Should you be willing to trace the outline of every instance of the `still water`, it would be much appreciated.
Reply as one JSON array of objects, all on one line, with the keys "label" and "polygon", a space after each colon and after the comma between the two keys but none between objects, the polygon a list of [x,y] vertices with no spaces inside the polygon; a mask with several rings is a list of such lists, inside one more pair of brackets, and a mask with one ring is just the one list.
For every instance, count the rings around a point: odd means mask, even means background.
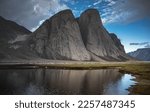
[{"label": "still water", "polygon": [[127,90],[131,85],[135,85],[136,81],[131,80],[135,78],[129,74],[125,74],[121,73],[116,69],[109,69],[89,70],[71,70],[51,69],[12,69],[8,70],[0,70],[0,94],[9,94],[9,95],[13,94],[18,95],[16,94],[23,95],[45,95],[49,94],[62,95],[62,94],[67,95],[67,94],[72,95],[78,94],[81,95],[88,95],[86,94],[93,95],[105,94],[110,95],[108,94],[115,95],[120,94],[126,95],[124,94],[129,94],[129,91]]}]

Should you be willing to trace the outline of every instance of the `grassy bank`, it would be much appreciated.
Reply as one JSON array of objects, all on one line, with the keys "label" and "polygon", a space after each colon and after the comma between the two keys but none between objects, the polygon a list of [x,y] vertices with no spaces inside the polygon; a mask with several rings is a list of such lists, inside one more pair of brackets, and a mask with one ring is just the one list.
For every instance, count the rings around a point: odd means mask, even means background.
[{"label": "grassy bank", "polygon": [[138,63],[136,64],[131,64],[129,65],[127,64],[121,67],[123,68],[120,69],[121,73],[122,71],[125,72],[132,73],[136,78],[137,83],[138,81],[137,85],[133,86],[129,89],[132,95],[133,94],[143,94],[141,95],[149,94],[150,96],[150,65],[149,63],[145,64],[147,63]]}]

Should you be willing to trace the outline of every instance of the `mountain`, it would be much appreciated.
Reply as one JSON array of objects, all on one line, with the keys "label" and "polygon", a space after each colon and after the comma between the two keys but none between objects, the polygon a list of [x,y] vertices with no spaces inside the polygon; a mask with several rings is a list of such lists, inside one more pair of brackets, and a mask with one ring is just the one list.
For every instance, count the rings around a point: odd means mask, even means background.
[{"label": "mountain", "polygon": [[16,23],[12,21],[7,20],[0,16],[0,39],[1,43],[4,42],[6,43],[8,40],[12,40],[16,38],[17,36],[22,35],[30,34],[31,32],[22,26],[21,26]]},{"label": "mountain", "polygon": [[[92,55],[93,60],[101,60],[101,59],[110,61],[119,60],[117,61],[126,60],[128,59],[128,56],[125,54],[124,49],[119,40],[116,36],[112,35],[113,34],[109,35],[109,34],[104,27],[101,20],[98,10],[94,9],[89,9],[84,12],[83,12],[78,20],[79,26],[80,26],[80,30],[82,35],[83,41],[87,49],[93,56]],[[97,58],[94,57],[96,56]]]},{"label": "mountain", "polygon": [[141,48],[143,49],[139,49],[133,52],[128,53],[129,55],[139,60],[144,61],[150,61],[150,48]]},{"label": "mountain", "polygon": [[82,40],[82,36],[81,35],[79,26],[76,20],[71,11],[72,10],[65,10],[58,13],[49,19],[44,22],[31,36],[32,40],[32,47],[33,51],[36,51],[36,53],[44,58],[50,59],[65,60],[90,60],[90,56],[87,51]]},{"label": "mountain", "polygon": [[121,43],[121,42],[118,38],[116,34],[112,33],[109,34],[113,41],[115,45],[121,52],[125,53],[125,51],[124,47]]},{"label": "mountain", "polygon": [[0,17],[0,47],[1,45],[0,50],[0,60],[10,60],[15,59],[13,60],[26,59],[28,57],[29,57],[33,56],[28,54],[32,54],[32,52],[28,50],[28,49],[24,47],[25,42],[27,39],[29,34],[30,36],[31,32],[24,27],[19,25],[16,23],[12,21],[4,19],[5,18]]},{"label": "mountain", "polygon": [[3,19],[5,18],[0,18],[0,43],[2,47],[0,49],[0,61],[9,60],[32,60],[36,59],[65,60],[88,61],[124,61],[132,59],[126,54],[123,46],[118,38],[115,34],[110,34],[104,27],[101,21],[100,15],[96,9],[89,9],[83,12],[79,18],[75,18],[71,10],[67,10],[61,11],[45,21],[37,30],[31,33],[30,31],[14,22]]}]

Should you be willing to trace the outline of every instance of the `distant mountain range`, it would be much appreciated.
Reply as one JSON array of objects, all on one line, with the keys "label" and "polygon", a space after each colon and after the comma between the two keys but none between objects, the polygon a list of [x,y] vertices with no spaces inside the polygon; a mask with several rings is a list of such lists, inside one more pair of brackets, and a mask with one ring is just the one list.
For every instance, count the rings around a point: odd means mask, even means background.
[{"label": "distant mountain range", "polygon": [[150,61],[150,48],[142,48],[140,49],[139,49],[133,52],[128,53],[129,55],[139,60],[144,61]]},{"label": "distant mountain range", "polygon": [[119,40],[115,34],[110,34],[104,27],[101,20],[99,13],[96,9],[89,9],[83,12],[79,18],[74,17],[71,10],[65,10],[58,13],[53,16],[44,22],[36,31],[32,32],[14,22],[5,19],[1,17],[0,18],[0,61],[9,60],[20,60],[24,59],[26,60],[39,59],[62,60],[66,60],[89,61],[126,61],[132,59],[125,52],[124,47]]}]

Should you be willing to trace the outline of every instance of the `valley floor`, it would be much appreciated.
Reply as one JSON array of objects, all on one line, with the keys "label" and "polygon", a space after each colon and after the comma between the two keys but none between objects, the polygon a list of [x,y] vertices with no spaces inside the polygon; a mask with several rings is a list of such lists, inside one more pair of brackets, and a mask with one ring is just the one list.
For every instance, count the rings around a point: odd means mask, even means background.
[{"label": "valley floor", "polygon": [[145,94],[149,94],[150,96],[150,62],[142,61],[137,61],[119,62],[91,62],[71,61],[67,61],[49,60],[34,60],[30,61],[6,61],[0,62],[0,69],[17,68],[54,68],[59,69],[57,68],[66,69],[93,69],[112,68],[116,68],[120,70],[118,71],[125,73],[129,73],[133,74],[136,78],[135,80],[138,82],[137,85],[130,87],[129,90],[131,93],[132,94],[140,94],[144,95]]}]

